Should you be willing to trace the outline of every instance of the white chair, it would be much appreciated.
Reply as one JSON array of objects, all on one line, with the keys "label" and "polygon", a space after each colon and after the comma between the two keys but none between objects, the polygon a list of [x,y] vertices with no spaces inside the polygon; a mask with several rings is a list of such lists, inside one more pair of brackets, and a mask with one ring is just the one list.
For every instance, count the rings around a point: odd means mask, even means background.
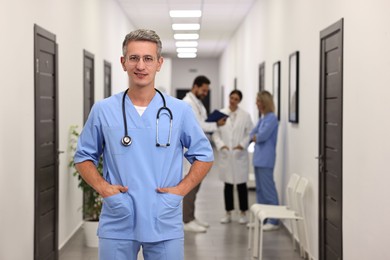
[{"label": "white chair", "polygon": [[[296,201],[297,205],[296,206],[296,210],[298,213],[302,218],[302,220],[296,222],[298,227],[297,230],[298,230],[298,234],[300,247],[300,253],[301,257],[305,258],[306,256],[305,252],[309,253],[308,254],[308,259],[310,259],[310,249],[308,240],[307,223],[305,217],[304,203],[304,199],[305,193],[307,189],[305,186],[305,188],[301,187],[300,189],[297,189],[296,194]],[[302,186],[304,185],[308,185],[307,181],[305,178],[306,184],[302,184]]]},{"label": "white chair", "polygon": [[[277,205],[257,204],[253,204],[250,208],[249,214],[248,235],[248,249],[250,249],[253,244],[253,250],[256,251],[258,250],[257,245],[254,240],[253,237],[255,222],[256,216],[258,212],[264,209],[271,210],[280,210],[291,209],[295,208],[294,196],[296,187],[300,178],[298,174],[293,173],[290,178],[287,187],[287,193],[286,197],[287,201],[287,205]],[[295,239],[294,239],[296,228],[292,227],[293,243],[295,249]]]},{"label": "white chair", "polygon": [[[260,210],[256,216],[255,226],[254,231],[255,231],[254,238],[254,243],[257,243],[257,250],[254,249],[252,255],[260,260],[262,259],[263,231],[263,226],[266,219],[286,219],[295,220],[299,222],[303,222],[303,227],[305,227],[304,215],[302,215],[296,210],[279,208],[279,210],[268,210],[266,209]],[[308,180],[305,178],[300,178],[296,188],[294,198],[296,198],[297,204],[301,205],[302,209],[304,204],[303,200],[308,183]],[[300,250],[301,256],[304,256],[304,247],[307,246],[307,237],[306,231],[302,232],[298,232],[298,237],[301,245]]]}]

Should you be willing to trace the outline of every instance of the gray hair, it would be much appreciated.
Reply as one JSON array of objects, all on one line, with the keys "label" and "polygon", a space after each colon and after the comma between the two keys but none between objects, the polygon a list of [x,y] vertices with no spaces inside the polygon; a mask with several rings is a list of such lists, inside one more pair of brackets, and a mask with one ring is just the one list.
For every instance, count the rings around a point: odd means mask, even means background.
[{"label": "gray hair", "polygon": [[162,45],[160,38],[156,33],[155,31],[146,29],[138,29],[127,34],[123,42],[122,47],[123,56],[126,56],[128,43],[132,41],[147,41],[152,42],[157,44],[157,57],[159,58],[161,57]]}]

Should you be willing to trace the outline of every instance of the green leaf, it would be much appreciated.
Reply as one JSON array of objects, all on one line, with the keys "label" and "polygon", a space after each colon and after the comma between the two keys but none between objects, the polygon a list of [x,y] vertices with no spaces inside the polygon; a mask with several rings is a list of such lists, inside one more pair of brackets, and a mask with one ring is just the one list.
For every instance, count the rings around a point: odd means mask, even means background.
[{"label": "green leaf", "polygon": [[[84,219],[98,221],[100,214],[102,206],[103,199],[89,184],[85,182],[81,176],[77,171],[75,167],[74,159],[74,155],[76,151],[78,138],[80,134],[77,130],[78,126],[72,125],[69,131],[70,135],[69,146],[69,150],[72,154],[71,159],[67,166],[73,170],[72,174],[76,177],[77,176],[79,182],[78,185],[83,191],[83,215]],[[103,157],[101,156],[98,163],[97,168],[98,172],[102,175],[103,171]]]}]

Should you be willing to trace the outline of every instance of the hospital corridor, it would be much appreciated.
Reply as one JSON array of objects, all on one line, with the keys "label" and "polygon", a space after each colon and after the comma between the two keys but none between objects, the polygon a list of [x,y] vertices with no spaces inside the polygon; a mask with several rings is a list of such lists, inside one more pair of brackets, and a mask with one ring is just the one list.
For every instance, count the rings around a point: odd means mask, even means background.
[{"label": "hospital corridor", "polygon": [[[225,215],[223,197],[223,184],[218,178],[218,172],[213,168],[202,183],[196,202],[196,214],[199,219],[206,221],[211,225],[206,233],[201,233],[185,232],[185,260],[248,260],[252,259],[252,250],[248,250],[248,228],[244,225],[238,223],[238,210],[236,216],[231,223],[225,224],[221,224],[220,219]],[[264,233],[263,260],[301,260],[298,250],[293,248],[291,236],[286,229],[283,227],[278,230]],[[81,228],[60,251],[59,260],[97,260],[97,248],[85,247],[85,239]],[[249,190],[249,206],[255,202],[255,190]],[[144,259],[140,255],[138,260]],[[236,209],[238,206],[236,200],[235,202]]]},{"label": "hospital corridor", "polygon": [[[98,248],[86,246],[87,221],[99,219],[100,227],[91,228],[93,236],[98,229],[108,258],[120,251],[110,250],[116,245],[126,243],[125,249],[137,251],[142,241],[153,259],[163,254],[183,258],[183,228],[185,260],[299,260],[306,256],[306,260],[390,260],[389,240],[390,224],[389,190],[390,126],[390,0],[49,0],[0,0],[0,199],[0,260],[98,260]],[[192,202],[198,184],[211,166],[213,155],[227,162],[219,173],[215,163],[201,185],[196,201],[195,217],[210,224],[209,229],[193,218]],[[247,221],[239,209],[246,211],[246,183],[249,188],[247,217],[254,216],[256,220],[248,226],[239,222]],[[265,196],[271,197],[265,204],[280,204],[276,209],[254,204]],[[182,156],[195,165],[190,172],[182,169]],[[233,193],[235,195],[233,221],[228,223]],[[184,200],[191,213],[182,215],[180,204]],[[92,185],[83,186],[75,167]],[[250,160],[244,150],[253,145],[250,152],[254,158]],[[94,198],[93,192],[101,194],[105,201]],[[247,158],[249,162],[249,180],[241,178],[247,176]],[[256,196],[254,188],[256,181],[259,188]]]}]

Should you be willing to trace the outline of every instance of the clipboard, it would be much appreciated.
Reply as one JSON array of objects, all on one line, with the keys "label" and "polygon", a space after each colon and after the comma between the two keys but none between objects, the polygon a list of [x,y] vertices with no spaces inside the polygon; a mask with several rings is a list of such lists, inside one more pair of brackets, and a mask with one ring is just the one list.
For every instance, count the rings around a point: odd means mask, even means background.
[{"label": "clipboard", "polygon": [[220,120],[222,118],[226,118],[229,116],[223,113],[218,110],[215,110],[211,113],[210,113],[205,121],[208,122],[216,122]]}]

